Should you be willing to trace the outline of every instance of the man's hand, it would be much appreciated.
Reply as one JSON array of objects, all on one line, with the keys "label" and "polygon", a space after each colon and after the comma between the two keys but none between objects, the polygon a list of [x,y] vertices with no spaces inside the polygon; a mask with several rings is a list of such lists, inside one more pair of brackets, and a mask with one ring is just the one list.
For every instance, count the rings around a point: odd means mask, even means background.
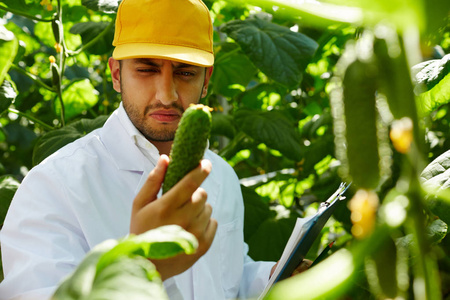
[{"label": "man's hand", "polygon": [[202,160],[200,165],[188,174],[170,190],[159,198],[156,197],[163,182],[169,161],[169,159],[166,155],[162,155],[133,202],[130,227],[130,233],[135,234],[139,234],[164,225],[177,224],[195,236],[200,244],[195,254],[189,255],[182,254],[172,258],[161,260],[152,260],[160,274],[163,280],[183,272],[193,265],[201,256],[205,254],[211,245],[214,238],[217,227],[217,221],[211,218],[212,208],[206,201],[207,197],[206,191],[199,187],[211,171],[211,163],[206,160]]},{"label": "man's hand", "polygon": [[[291,275],[291,277],[301,273],[309,269],[309,268],[313,262],[311,260],[305,259],[304,259],[297,267],[293,272]],[[269,279],[272,276],[279,262],[278,262],[272,267],[270,275]]]}]

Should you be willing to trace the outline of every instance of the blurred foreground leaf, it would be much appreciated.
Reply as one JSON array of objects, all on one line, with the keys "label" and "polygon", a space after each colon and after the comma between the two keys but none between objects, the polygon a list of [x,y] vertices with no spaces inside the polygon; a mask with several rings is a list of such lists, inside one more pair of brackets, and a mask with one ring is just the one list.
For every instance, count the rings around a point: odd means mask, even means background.
[{"label": "blurred foreground leaf", "polygon": [[158,228],[136,236],[130,236],[122,240],[108,240],[95,247],[84,259],[73,273],[64,280],[53,295],[53,300],[84,299],[107,299],[111,300],[128,299],[168,299],[159,274],[148,258],[155,259],[171,257],[181,253],[192,254],[198,246],[197,241],[194,236],[175,224]]}]

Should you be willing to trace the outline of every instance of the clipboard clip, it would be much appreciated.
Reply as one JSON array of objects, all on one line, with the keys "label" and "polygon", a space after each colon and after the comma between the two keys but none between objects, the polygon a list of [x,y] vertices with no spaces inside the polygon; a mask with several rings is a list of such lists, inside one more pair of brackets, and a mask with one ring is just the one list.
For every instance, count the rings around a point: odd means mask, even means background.
[{"label": "clipboard clip", "polygon": [[333,203],[334,203],[336,199],[339,200],[343,200],[347,197],[343,196],[343,195],[350,186],[352,183],[351,181],[347,186],[345,182],[342,182],[336,192],[332,195],[331,195],[329,199],[325,201],[320,203],[319,210],[321,210],[327,208]]}]

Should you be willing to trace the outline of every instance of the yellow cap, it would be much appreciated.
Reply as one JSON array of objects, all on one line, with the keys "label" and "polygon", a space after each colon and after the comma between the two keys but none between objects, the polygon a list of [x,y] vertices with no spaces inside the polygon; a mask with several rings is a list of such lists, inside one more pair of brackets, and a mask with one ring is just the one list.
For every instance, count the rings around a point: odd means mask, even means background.
[{"label": "yellow cap", "polygon": [[122,0],[117,13],[115,33],[113,43],[114,47],[113,58],[117,60],[133,58],[150,58],[167,59],[205,67],[212,66],[214,62],[213,45],[213,32],[212,21],[207,6],[200,0]]}]

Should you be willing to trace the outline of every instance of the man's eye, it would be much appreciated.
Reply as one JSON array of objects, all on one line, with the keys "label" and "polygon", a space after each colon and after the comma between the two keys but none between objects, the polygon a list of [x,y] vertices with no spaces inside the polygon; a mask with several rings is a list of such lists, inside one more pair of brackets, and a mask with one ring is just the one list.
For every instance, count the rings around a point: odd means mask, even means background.
[{"label": "man's eye", "polygon": [[145,68],[141,68],[143,69],[137,69],[138,72],[149,73],[154,73],[158,71],[154,69]]},{"label": "man's eye", "polygon": [[177,74],[185,77],[190,77],[195,75],[195,73],[187,71],[181,71],[177,72]]}]

